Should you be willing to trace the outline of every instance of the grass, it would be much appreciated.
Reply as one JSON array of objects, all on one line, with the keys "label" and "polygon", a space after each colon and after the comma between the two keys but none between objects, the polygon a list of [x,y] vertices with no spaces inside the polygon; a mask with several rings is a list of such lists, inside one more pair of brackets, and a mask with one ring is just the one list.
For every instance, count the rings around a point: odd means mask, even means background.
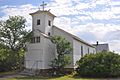
[{"label": "grass", "polygon": [[0,72],[0,75],[6,75],[11,74],[15,74],[15,71],[10,71],[8,72]]},{"label": "grass", "polygon": [[[13,77],[11,78],[7,77],[3,79],[1,78],[0,80],[96,80],[98,79],[86,78],[81,78],[73,77],[73,75],[64,75],[66,76],[56,77],[44,77],[38,76],[34,77],[30,76],[21,76]],[[0,75],[4,75],[5,76],[13,74],[17,74],[13,71],[11,72],[4,72],[0,73]]]},{"label": "grass", "polygon": [[90,78],[89,79],[85,78],[77,78],[73,77],[70,75],[65,75],[67,76],[57,77],[27,77],[29,76],[24,77],[20,77],[5,79],[8,80],[96,80],[98,79],[94,79]]},{"label": "grass", "polygon": [[[114,78],[112,79],[111,77],[111,79],[109,78],[103,78],[105,79],[101,78],[86,78],[76,77],[72,75],[67,75],[59,77],[48,77],[50,76],[46,77],[36,76],[37,77],[27,76],[20,76],[18,75],[17,77],[13,77],[11,78],[7,77],[3,79],[0,79],[1,80],[113,80],[113,79],[115,80],[118,79],[116,80],[120,80],[119,78],[115,78],[117,79]],[[12,72],[8,72],[0,73],[0,75],[7,75],[12,74],[16,74],[14,71]]]}]

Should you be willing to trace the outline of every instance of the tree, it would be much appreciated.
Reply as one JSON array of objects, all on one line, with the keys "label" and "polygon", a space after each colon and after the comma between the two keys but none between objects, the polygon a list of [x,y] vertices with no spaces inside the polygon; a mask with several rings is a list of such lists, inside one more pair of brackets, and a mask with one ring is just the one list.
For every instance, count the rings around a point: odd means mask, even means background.
[{"label": "tree", "polygon": [[30,35],[30,32],[25,29],[26,25],[25,26],[26,19],[21,16],[10,16],[9,19],[8,19],[5,21],[0,21],[0,65],[3,71],[4,69],[5,71],[8,70],[18,69],[18,68],[22,66],[19,64],[23,63],[24,50],[25,46],[25,42],[29,39]]},{"label": "tree", "polygon": [[21,48],[22,48],[24,44],[26,41],[26,39],[25,39],[28,34],[28,30],[27,32],[25,28],[26,27],[25,22],[26,22],[26,18],[25,20],[22,16],[10,16],[8,20],[4,21],[0,21],[0,44],[3,44],[13,51],[17,51],[16,52]]},{"label": "tree", "polygon": [[88,54],[83,57],[77,62],[78,68],[76,69],[77,73],[81,76],[94,77],[113,77],[120,76],[120,55],[113,52],[106,52],[104,51],[99,53],[93,54]]},{"label": "tree", "polygon": [[69,42],[64,38],[60,36],[55,36],[51,38],[51,42],[54,44],[55,44],[57,54],[56,58],[52,61],[51,66],[55,71],[55,73],[56,71],[58,75],[62,73],[64,71],[61,69],[64,69],[66,65],[70,64],[70,60],[71,62],[69,54],[73,53],[72,52],[72,48],[70,42]]}]

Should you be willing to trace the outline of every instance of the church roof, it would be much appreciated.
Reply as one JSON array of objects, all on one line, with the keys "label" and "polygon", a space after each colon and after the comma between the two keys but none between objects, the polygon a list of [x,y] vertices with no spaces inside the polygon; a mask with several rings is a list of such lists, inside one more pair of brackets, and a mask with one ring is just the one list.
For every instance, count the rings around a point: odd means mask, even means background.
[{"label": "church roof", "polygon": [[93,44],[93,46],[95,46],[97,51],[105,51],[103,50],[108,51],[109,51],[109,46],[106,42],[105,44]]},{"label": "church roof", "polygon": [[32,32],[37,31],[42,35],[47,38],[48,38],[50,37],[46,34],[42,32],[38,29],[34,29],[36,30],[32,30]]},{"label": "church roof", "polygon": [[30,15],[38,14],[43,13],[45,13],[54,17],[57,17],[49,11],[46,10],[44,11],[39,10],[33,13],[30,13]]},{"label": "church roof", "polygon": [[66,33],[70,35],[76,40],[85,44],[94,48],[96,48],[94,46],[90,44],[76,36],[64,30],[57,27],[53,25],[53,27],[54,27],[60,30],[65,32]]}]

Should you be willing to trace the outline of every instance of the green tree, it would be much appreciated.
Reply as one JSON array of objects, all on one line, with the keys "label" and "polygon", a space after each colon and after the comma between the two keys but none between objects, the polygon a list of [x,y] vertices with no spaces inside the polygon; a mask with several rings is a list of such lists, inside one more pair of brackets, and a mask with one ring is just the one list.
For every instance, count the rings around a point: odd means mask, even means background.
[{"label": "green tree", "polygon": [[73,53],[72,52],[72,48],[70,42],[69,42],[64,38],[60,36],[55,36],[51,38],[52,43],[55,44],[57,54],[56,58],[52,61],[51,66],[55,71],[56,72],[58,72],[55,74],[59,74],[58,75],[62,73],[63,73],[63,69],[65,68],[66,65],[67,67],[68,63],[69,65],[71,60],[69,54]]},{"label": "green tree", "polygon": [[13,51],[17,51],[15,52],[19,51],[19,49],[23,47],[25,42],[26,42],[26,39],[25,39],[28,34],[28,30],[27,32],[25,28],[26,27],[25,22],[26,22],[26,18],[25,20],[22,16],[10,16],[9,19],[8,19],[5,21],[0,21],[0,43],[3,44]]},{"label": "green tree", "polygon": [[10,16],[9,19],[8,19],[5,21],[0,21],[0,65],[2,69],[3,67],[3,70],[10,70],[19,68],[21,66],[20,63],[23,63],[24,50],[25,46],[25,42],[29,39],[30,31],[28,31],[25,29],[26,25],[25,26],[26,19],[21,16]]},{"label": "green tree", "polygon": [[81,76],[85,76],[89,77],[93,76],[91,77],[111,77],[120,76],[120,55],[113,52],[106,52],[104,51],[99,53],[93,54],[88,54],[83,57],[77,62],[78,68],[76,69],[77,73]]}]

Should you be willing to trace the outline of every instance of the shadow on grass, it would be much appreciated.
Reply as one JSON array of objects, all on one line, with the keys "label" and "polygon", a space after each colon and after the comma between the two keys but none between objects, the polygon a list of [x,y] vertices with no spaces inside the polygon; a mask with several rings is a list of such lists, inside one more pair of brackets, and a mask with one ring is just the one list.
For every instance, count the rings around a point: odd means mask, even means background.
[{"label": "shadow on grass", "polygon": [[62,77],[63,76],[25,76],[21,77],[17,77],[15,78],[19,80],[20,79],[34,79],[45,80],[50,79],[54,79]]}]

